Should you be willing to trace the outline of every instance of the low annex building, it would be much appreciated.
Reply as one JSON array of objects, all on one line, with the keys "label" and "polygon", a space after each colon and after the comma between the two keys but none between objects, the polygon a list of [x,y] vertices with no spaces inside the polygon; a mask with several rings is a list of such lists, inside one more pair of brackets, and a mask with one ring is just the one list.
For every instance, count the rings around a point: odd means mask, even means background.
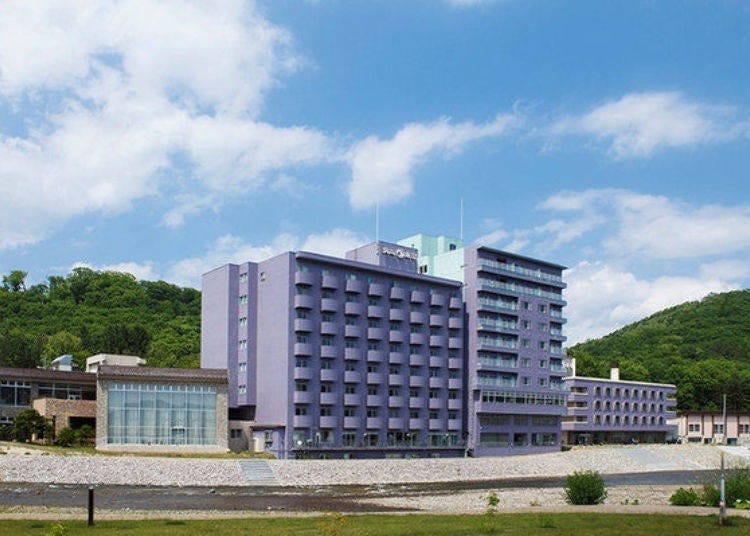
[{"label": "low annex building", "polygon": [[750,413],[739,413],[731,412],[726,415],[726,421],[722,412],[702,411],[691,411],[678,414],[671,422],[677,429],[677,436],[685,442],[711,444],[744,445],[750,445]]}]

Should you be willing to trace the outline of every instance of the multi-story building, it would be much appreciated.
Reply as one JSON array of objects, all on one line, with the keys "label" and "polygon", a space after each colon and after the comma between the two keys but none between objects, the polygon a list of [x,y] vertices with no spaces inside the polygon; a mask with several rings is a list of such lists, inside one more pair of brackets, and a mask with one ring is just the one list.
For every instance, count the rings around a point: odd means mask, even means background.
[{"label": "multi-story building", "polygon": [[680,413],[675,417],[670,419],[670,424],[675,426],[677,435],[683,442],[713,444],[740,445],[750,445],[750,413],[728,412],[725,417],[722,412],[712,411],[689,411]]},{"label": "multi-story building", "polygon": [[675,405],[676,385],[619,380],[619,368],[611,368],[609,379],[577,376],[575,372],[575,360],[571,360],[571,375],[565,379],[569,387],[568,415],[562,418],[563,442],[569,445],[586,444],[638,443],[651,443],[662,442],[675,435],[676,427],[668,421],[675,417]]},{"label": "multi-story building", "polygon": [[202,367],[229,369],[230,446],[256,445],[281,457],[339,457],[457,455],[464,454],[464,413],[463,308],[460,282],[417,273],[417,250],[379,241],[349,252],[345,259],[305,252],[288,252],[259,263],[228,264],[203,275]]},{"label": "multi-story building", "polygon": [[464,284],[463,294],[466,312],[465,350],[467,370],[467,427],[469,446],[475,456],[549,451],[559,449],[561,418],[566,412],[565,366],[562,344],[565,340],[563,333],[563,296],[562,266],[474,244],[463,247],[460,240],[419,234],[399,241],[401,245],[419,250],[418,264],[420,272],[437,276],[459,277]]}]

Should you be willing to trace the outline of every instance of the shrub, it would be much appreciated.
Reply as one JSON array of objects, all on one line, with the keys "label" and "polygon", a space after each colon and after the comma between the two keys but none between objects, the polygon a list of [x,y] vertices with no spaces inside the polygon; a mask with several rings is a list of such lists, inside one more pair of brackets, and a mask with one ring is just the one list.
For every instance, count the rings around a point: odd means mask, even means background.
[{"label": "shrub", "polygon": [[746,467],[740,467],[727,472],[725,487],[727,506],[735,505],[739,501],[750,501],[750,468]]},{"label": "shrub", "polygon": [[588,471],[575,472],[571,475],[568,475],[566,480],[565,499],[569,504],[580,505],[602,504],[607,497],[607,492],[604,485],[604,482],[598,472],[587,470]]},{"label": "shrub", "polygon": [[701,495],[701,504],[705,506],[709,506],[718,507],[720,500],[720,493],[717,485],[705,484]]},{"label": "shrub", "polygon": [[55,440],[55,444],[61,446],[65,447],[69,447],[74,445],[78,443],[78,439],[76,431],[69,427],[64,427],[66,428],[61,429],[57,436]]},{"label": "shrub", "polygon": [[669,500],[670,504],[677,506],[700,506],[702,503],[701,498],[693,488],[686,489],[681,487],[671,496]]},{"label": "shrub", "polygon": [[82,446],[92,445],[94,441],[95,437],[95,432],[94,428],[89,425],[85,424],[76,429],[77,443]]},{"label": "shrub", "polygon": [[15,418],[12,424],[12,434],[15,441],[26,442],[30,441],[33,435],[41,438],[49,434],[51,428],[48,422],[35,409],[28,409],[20,412]]}]

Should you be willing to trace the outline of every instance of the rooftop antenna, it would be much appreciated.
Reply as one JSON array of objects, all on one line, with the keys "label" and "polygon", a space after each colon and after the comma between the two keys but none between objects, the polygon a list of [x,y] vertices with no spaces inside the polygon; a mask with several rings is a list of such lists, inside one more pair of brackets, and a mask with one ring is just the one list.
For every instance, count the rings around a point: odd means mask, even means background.
[{"label": "rooftop antenna", "polygon": [[462,196],[460,199],[460,227],[459,238],[462,244],[463,244],[464,234],[463,228],[464,210],[464,200]]},{"label": "rooftop antenna", "polygon": [[379,201],[376,201],[375,225],[376,244],[377,243],[379,243]]}]

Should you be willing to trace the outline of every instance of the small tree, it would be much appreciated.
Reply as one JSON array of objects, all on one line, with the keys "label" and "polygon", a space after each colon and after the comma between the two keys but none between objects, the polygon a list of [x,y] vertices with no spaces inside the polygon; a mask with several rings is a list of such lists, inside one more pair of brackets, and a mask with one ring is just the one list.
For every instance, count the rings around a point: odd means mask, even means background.
[{"label": "small tree", "polygon": [[59,446],[68,447],[78,444],[78,439],[76,431],[69,427],[64,427],[66,428],[61,429],[57,436],[55,440],[55,444]]},{"label": "small tree", "polygon": [[35,409],[28,409],[20,412],[15,418],[13,422],[13,438],[17,441],[26,442],[30,441],[33,435],[40,437],[44,437],[49,431],[50,427],[45,418],[40,415]]},{"label": "small tree", "polygon": [[604,485],[604,482],[598,472],[587,470],[588,471],[575,472],[571,475],[568,475],[566,480],[565,499],[569,504],[580,505],[591,505],[603,503],[607,496],[607,492]]}]

